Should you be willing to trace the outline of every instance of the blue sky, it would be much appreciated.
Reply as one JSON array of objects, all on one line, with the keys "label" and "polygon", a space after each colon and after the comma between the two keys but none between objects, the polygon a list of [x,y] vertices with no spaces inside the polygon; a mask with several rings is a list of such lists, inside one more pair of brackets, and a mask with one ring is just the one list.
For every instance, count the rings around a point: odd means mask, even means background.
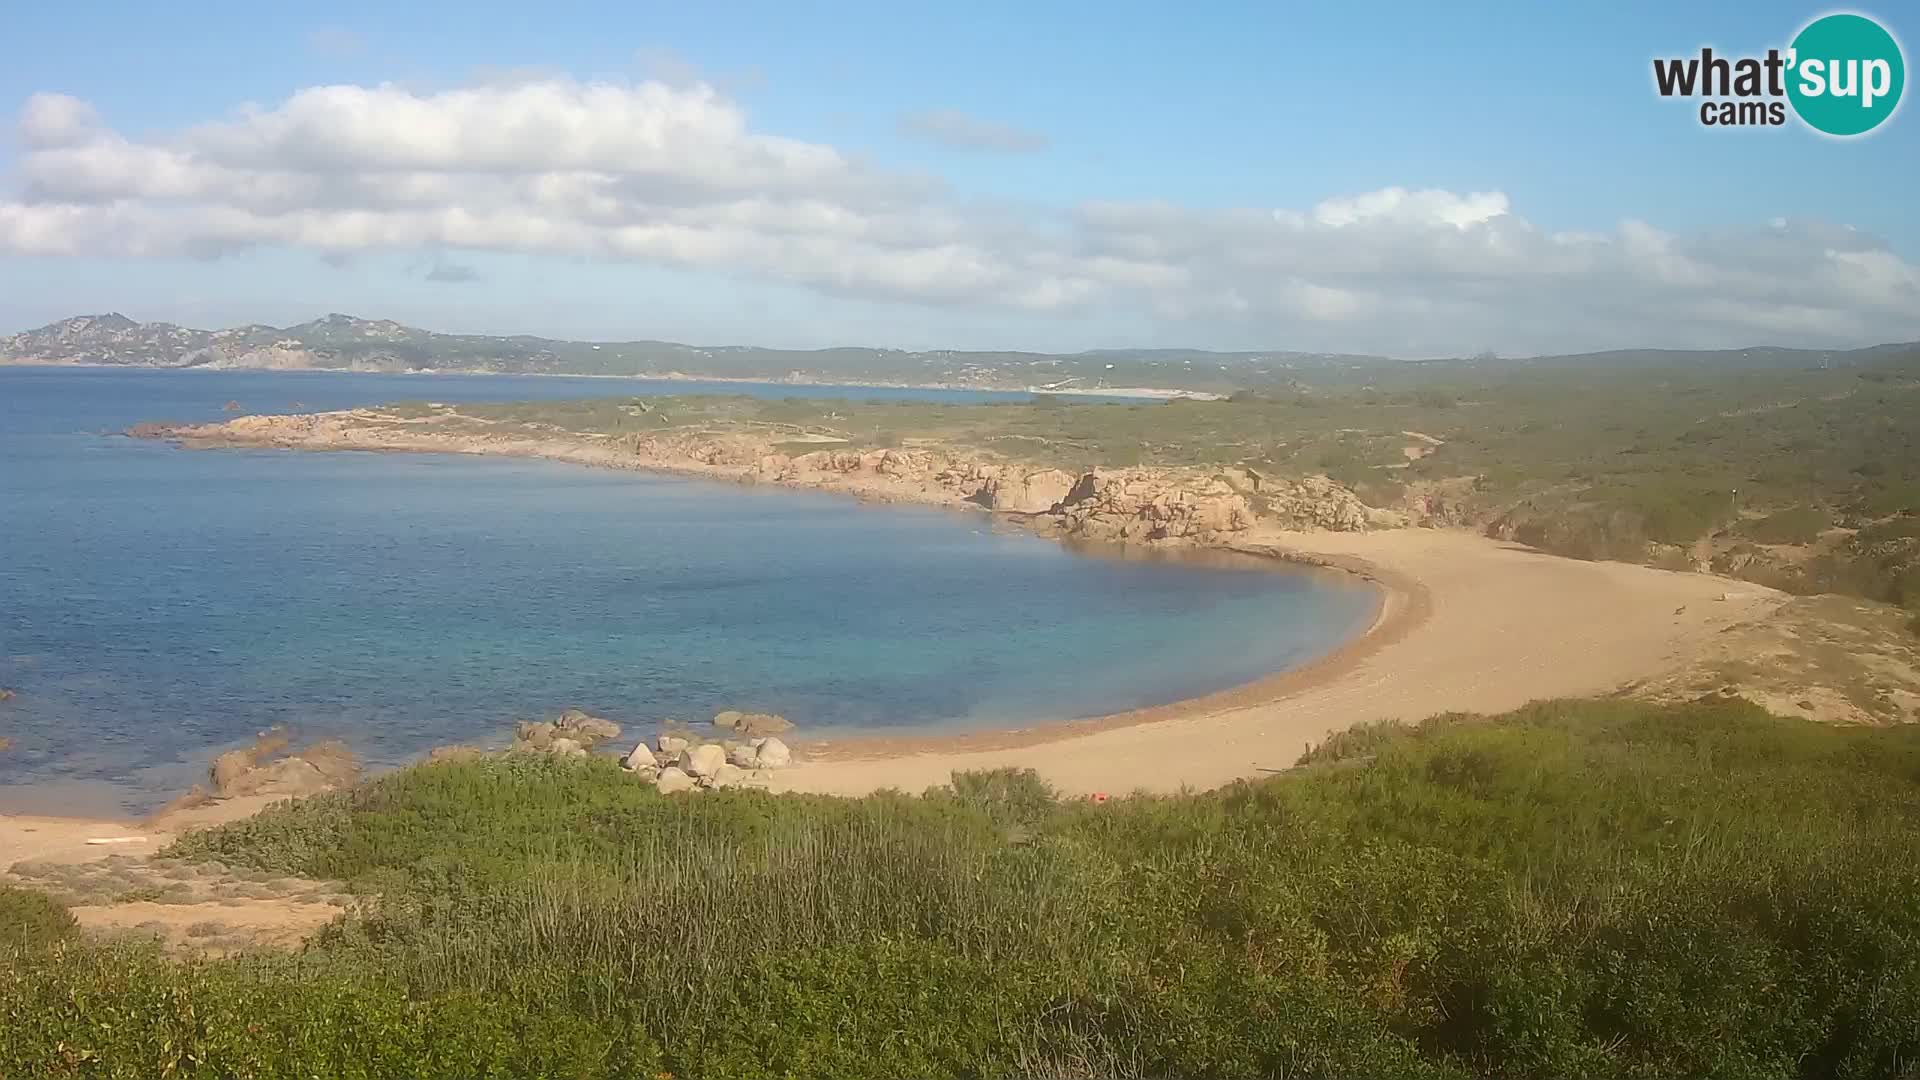
[{"label": "blue sky", "polygon": [[[38,5],[8,12],[9,64],[0,71],[0,110],[56,94],[91,108],[71,129],[0,144],[0,333],[104,308],[198,324],[297,321],[334,309],[460,330],[771,344],[1071,348],[1140,344],[1379,351],[1408,355],[1487,348],[1518,353],[1634,345],[1849,344],[1920,336],[1920,218],[1910,207],[1920,141],[1911,108],[1866,139],[1831,141],[1800,128],[1706,130],[1689,104],[1654,97],[1649,59],[1698,51],[1764,52],[1827,7],[1775,3],[1597,5],[1352,3],[1297,10],[1268,5],[480,4],[194,5],[192,19],[162,5]],[[621,204],[591,217],[634,227],[619,242],[587,231],[581,209],[443,183],[445,207],[491,206],[496,228],[449,231],[426,207],[373,201],[336,208],[383,224],[357,240],[335,219],[245,204],[246,224],[234,224],[228,196],[294,169],[322,188],[415,166],[354,152],[309,156],[279,127],[271,161],[252,132],[242,162],[194,135],[251,102],[268,115],[315,86],[389,87],[368,109],[418,101],[425,144],[451,91],[519,87],[644,86],[651,78],[727,112],[662,155],[727,161],[724,183],[610,150],[554,165],[619,187]],[[87,151],[87,139],[158,148],[199,186],[158,189],[154,159]],[[760,136],[834,155],[832,177],[788,160],[759,175]],[[543,147],[536,137],[518,165],[441,161],[447,177],[535,175]],[[565,221],[567,237],[530,241],[505,215]],[[625,113],[630,128],[695,100],[675,97]],[[1905,9],[1860,7],[1909,41]],[[1498,214],[1458,212],[1477,193],[1503,197]]]}]

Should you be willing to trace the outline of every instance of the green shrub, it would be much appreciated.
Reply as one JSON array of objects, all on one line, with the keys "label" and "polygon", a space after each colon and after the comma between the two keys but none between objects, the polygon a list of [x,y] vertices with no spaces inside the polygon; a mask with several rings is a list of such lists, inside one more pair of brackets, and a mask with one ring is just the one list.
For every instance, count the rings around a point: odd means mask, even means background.
[{"label": "green shrub", "polygon": [[1044,817],[1053,809],[1057,796],[1051,787],[1032,769],[1001,768],[993,770],[956,772],[952,774],[950,789],[955,800],[962,805],[983,810],[990,818],[1019,822],[1034,821]]},{"label": "green shrub", "polygon": [[1629,504],[1640,515],[1647,537],[1658,543],[1683,544],[1692,542],[1718,526],[1731,512],[1732,502],[1730,493],[1723,491],[1695,491],[1669,492],[1650,491],[1636,494]]},{"label": "green shrub", "polygon": [[461,992],[419,997],[376,975],[292,958],[263,957],[213,963],[177,962],[153,950],[121,946],[91,946],[61,950],[29,968],[0,968],[0,1075],[26,1077],[123,1077],[386,1078],[561,1077],[650,1076],[660,1068],[658,1046],[645,1031],[630,1023],[593,1019],[535,996]]},{"label": "green shrub", "polygon": [[1769,544],[1807,544],[1813,542],[1832,525],[1832,515],[1823,508],[1811,506],[1799,506],[1779,511],[1761,518],[1741,523],[1739,532],[1758,543]]},{"label": "green shrub", "polygon": [[45,894],[28,888],[0,884],[0,954],[9,949],[28,950],[40,949],[70,938],[77,929],[76,920],[64,906]]},{"label": "green shrub", "polygon": [[1457,716],[1346,731],[1302,758],[1311,767],[1198,795],[1068,803],[1024,769],[965,774],[927,795],[840,800],[733,790],[666,799],[613,768],[528,758],[424,765],[181,840],[172,854],[344,874],[375,902],[324,930],[302,954],[179,964],[148,950],[76,944],[0,965],[0,1075],[646,1075],[772,1077],[1198,1076],[1221,1077],[1898,1076],[1920,1049],[1920,729],[1835,729],[1773,717],[1738,699],[1664,705],[1608,700],[1542,703],[1499,717]]}]

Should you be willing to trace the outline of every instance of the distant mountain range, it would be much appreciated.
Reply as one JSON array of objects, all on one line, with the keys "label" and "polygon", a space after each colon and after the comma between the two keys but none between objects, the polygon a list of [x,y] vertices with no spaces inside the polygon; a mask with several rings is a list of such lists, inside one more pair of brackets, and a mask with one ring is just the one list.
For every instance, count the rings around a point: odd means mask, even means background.
[{"label": "distant mountain range", "polygon": [[209,331],[162,323],[143,323],[114,313],[74,317],[0,340],[0,364],[79,364],[171,368],[616,375],[997,388],[1084,389],[1139,387],[1213,391],[1285,387],[1310,378],[1349,377],[1415,364],[1471,369],[1525,367],[1694,368],[1776,370],[1877,363],[1920,351],[1920,345],[1902,344],[1843,351],[1770,348],[1712,351],[1638,350],[1509,359],[1488,356],[1407,362],[1367,355],[1292,352],[1218,352],[1177,349],[1122,349],[1063,354],[1017,352],[911,351],[849,347],[814,350],[788,350],[741,346],[699,347],[663,341],[581,342],[532,337],[441,334],[392,322],[335,314],[284,329],[257,324]]}]

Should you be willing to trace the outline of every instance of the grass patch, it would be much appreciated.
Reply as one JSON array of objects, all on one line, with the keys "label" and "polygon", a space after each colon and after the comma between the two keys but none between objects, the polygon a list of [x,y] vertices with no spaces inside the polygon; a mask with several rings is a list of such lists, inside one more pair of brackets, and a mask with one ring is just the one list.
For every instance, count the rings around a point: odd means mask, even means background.
[{"label": "grass patch", "polygon": [[9,885],[0,885],[0,956],[9,950],[38,951],[71,938],[77,930],[77,923],[69,911],[50,896],[36,890]]},{"label": "grass patch", "polygon": [[[1762,560],[1732,571],[1800,592],[1838,591],[1899,604],[1920,591],[1920,366],[1908,356],[1867,370],[1754,371],[1476,369],[1411,365],[1368,368],[1362,384],[1332,371],[1302,375],[1323,385],[1202,402],[1065,404],[1061,399],[969,405],[889,400],[760,399],[710,396],[460,405],[454,413],[489,424],[629,437],[643,434],[752,433],[790,453],[830,447],[855,452],[906,444],[936,446],[1043,467],[1246,467],[1273,478],[1326,474],[1376,506],[1396,506],[1407,494],[1447,490],[1446,521],[1480,527],[1567,556],[1684,565],[1684,549],[1705,538],[1779,545],[1809,545],[1831,526],[1863,529],[1803,567]],[[845,440],[822,444],[800,442],[807,436]]]},{"label": "grass patch", "polygon": [[1832,515],[1820,506],[1800,506],[1786,509],[1741,524],[1738,530],[1741,535],[1758,543],[1771,544],[1808,544],[1817,540],[1821,534],[1833,525]]},{"label": "grass patch", "polygon": [[178,841],[168,855],[347,880],[374,903],[337,921],[303,954],[163,964],[133,946],[81,946],[0,969],[1,1074],[34,1075],[80,1051],[97,1074],[161,1075],[176,1053],[202,1075],[648,1075],[773,1077],[1188,1076],[1227,1077],[1894,1076],[1920,1053],[1920,759],[1920,730],[1838,730],[1771,717],[1737,700],[1666,706],[1612,700],[1544,704],[1506,715],[1368,727],[1330,739],[1292,773],[1196,796],[1063,803],[1025,772],[961,775],[944,791],[840,800],[735,790],[667,799],[607,766],[563,767],[529,757],[429,764]]}]

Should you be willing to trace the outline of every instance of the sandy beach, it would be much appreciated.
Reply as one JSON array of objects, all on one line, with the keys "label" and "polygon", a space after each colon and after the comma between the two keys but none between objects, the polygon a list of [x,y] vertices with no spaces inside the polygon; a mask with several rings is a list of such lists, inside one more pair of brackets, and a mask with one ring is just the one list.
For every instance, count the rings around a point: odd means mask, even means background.
[{"label": "sandy beach", "polygon": [[17,814],[0,814],[0,874],[19,861],[84,862],[115,856],[150,857],[187,830],[217,825],[251,816],[278,799],[266,796],[249,796],[193,805],[182,809],[165,809],[145,819]]},{"label": "sandy beach", "polygon": [[1319,664],[1195,701],[1094,721],[1001,736],[985,747],[958,740],[825,747],[828,752],[775,775],[776,789],[851,795],[891,787],[913,792],[944,782],[953,771],[1028,766],[1069,794],[1204,789],[1290,767],[1306,747],[1354,724],[1382,720],[1411,721],[1450,711],[1498,712],[1546,698],[1607,694],[1677,667],[1719,632],[1764,616],[1784,600],[1781,593],[1729,579],[1622,564],[1563,559],[1458,530],[1405,529],[1360,533],[1250,532],[1234,546],[1250,551],[1270,548],[1369,572],[1390,594],[1371,632]]}]

